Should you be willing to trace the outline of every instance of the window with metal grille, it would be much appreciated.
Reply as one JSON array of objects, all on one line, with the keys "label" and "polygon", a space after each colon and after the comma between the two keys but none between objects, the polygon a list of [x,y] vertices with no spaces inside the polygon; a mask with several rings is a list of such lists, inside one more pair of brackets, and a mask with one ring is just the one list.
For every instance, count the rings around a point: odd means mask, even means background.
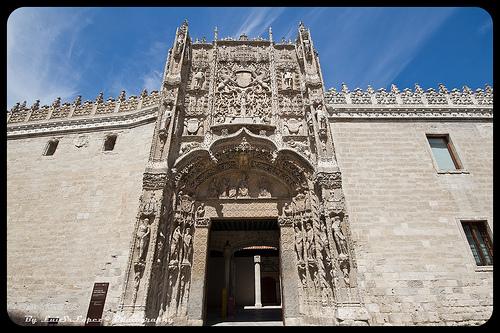
[{"label": "window with metal grille", "polygon": [[462,221],[462,226],[464,230],[465,234],[473,255],[477,266],[484,266],[493,265],[493,258],[492,243],[490,235],[488,232],[487,225],[486,221]]}]

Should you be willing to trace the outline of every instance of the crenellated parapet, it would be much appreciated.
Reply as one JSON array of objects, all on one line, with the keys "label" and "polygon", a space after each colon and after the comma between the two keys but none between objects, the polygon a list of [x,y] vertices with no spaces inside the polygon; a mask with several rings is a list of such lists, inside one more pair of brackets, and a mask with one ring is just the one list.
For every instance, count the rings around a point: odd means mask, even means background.
[{"label": "crenellated parapet", "polygon": [[36,100],[31,107],[26,107],[26,100],[22,104],[18,103],[8,112],[7,119],[7,124],[13,124],[39,122],[45,121],[84,118],[92,117],[95,115],[104,115],[128,113],[138,111],[158,105],[160,98],[158,91],[152,91],[149,95],[146,89],[138,96],[131,95],[127,99],[124,91],[122,91],[116,100],[111,96],[105,101],[102,91],[93,102],[88,100],[82,103],[81,96],[77,96],[73,102],[67,102],[61,103],[61,99],[59,96],[50,106],[46,105],[40,106],[40,101]]},{"label": "crenellated parapet", "polygon": [[443,84],[439,84],[438,89],[430,88],[423,90],[417,83],[414,90],[407,88],[401,91],[393,84],[388,92],[385,88],[375,90],[370,86],[365,90],[358,88],[350,91],[344,83],[338,92],[334,87],[325,92],[325,97],[328,108],[329,116],[333,118],[348,118],[352,117],[359,118],[427,118],[431,117],[442,118],[493,118],[493,88],[487,84],[483,90],[479,88],[474,91],[465,85],[461,90],[455,88],[450,91]]}]

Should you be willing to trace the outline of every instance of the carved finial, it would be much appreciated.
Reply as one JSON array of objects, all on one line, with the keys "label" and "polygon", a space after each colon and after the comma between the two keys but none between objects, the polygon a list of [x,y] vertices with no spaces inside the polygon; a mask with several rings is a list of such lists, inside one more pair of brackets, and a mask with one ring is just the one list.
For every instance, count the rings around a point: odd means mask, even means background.
[{"label": "carved finial", "polygon": [[394,94],[398,94],[400,92],[396,85],[395,84],[391,84],[391,90]]},{"label": "carved finial", "polygon": [[40,100],[36,100],[32,106],[31,108],[34,112],[34,110],[38,110],[39,108]]},{"label": "carved finial", "polygon": [[485,84],[485,89],[483,90],[487,93],[492,93],[493,91],[492,87],[488,84]]},{"label": "carved finial", "polygon": [[125,90],[122,90],[120,93],[119,97],[118,98],[119,101],[122,102],[126,99],[126,95]]},{"label": "carved finial", "polygon": [[61,98],[59,97],[58,96],[54,102],[53,101],[52,107],[54,108],[58,108],[60,106]]},{"label": "carved finial", "polygon": [[206,43],[206,38],[204,35],[202,38],[202,43]]},{"label": "carved finial", "polygon": [[346,84],[344,83],[342,83],[341,86],[342,87],[341,90],[343,93],[348,93],[349,91],[349,90]]},{"label": "carved finial", "polygon": [[415,83],[415,92],[421,94],[424,92],[423,90],[418,83]]},{"label": "carved finial", "polygon": [[78,95],[75,100],[74,103],[75,106],[79,106],[81,103],[81,95]]},{"label": "carved finial", "polygon": [[370,86],[372,85],[368,85],[367,90],[367,91],[369,94],[373,94],[374,93],[374,89]]},{"label": "carved finial", "polygon": [[464,93],[469,94],[473,93],[472,92],[472,90],[466,85],[464,85],[462,89]]},{"label": "carved finial", "polygon": [[195,39],[195,43],[199,43],[199,39],[197,36]]},{"label": "carved finial", "polygon": [[273,38],[271,25],[269,28],[269,41],[272,42],[273,42]]},{"label": "carved finial", "polygon": [[448,89],[441,83],[438,84],[440,93],[446,94],[448,93]]},{"label": "carved finial", "polygon": [[11,108],[11,112],[15,112],[19,110],[20,108],[20,102],[18,102]]},{"label": "carved finial", "polygon": [[147,89],[144,89],[141,94],[142,99],[143,98],[147,97],[148,93]]},{"label": "carved finial", "polygon": [[246,41],[248,40],[248,36],[244,33],[242,33],[239,38],[240,41]]},{"label": "carved finial", "polygon": [[183,21],[182,25],[184,26],[188,26],[188,22],[187,18]]},{"label": "carved finial", "polygon": [[96,99],[96,102],[99,103],[103,103],[103,92],[100,92]]},{"label": "carved finial", "polygon": [[217,25],[214,30],[214,40],[217,41],[218,39],[218,30]]}]

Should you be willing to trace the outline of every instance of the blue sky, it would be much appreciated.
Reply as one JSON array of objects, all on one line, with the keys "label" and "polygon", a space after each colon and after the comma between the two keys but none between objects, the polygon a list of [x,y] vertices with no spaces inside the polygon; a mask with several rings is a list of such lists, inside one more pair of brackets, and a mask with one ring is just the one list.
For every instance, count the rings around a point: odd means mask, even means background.
[{"label": "blue sky", "polygon": [[425,7],[414,8],[276,7],[266,8],[236,7],[179,8],[175,7],[155,8],[19,8],[10,15],[7,25],[7,107],[25,99],[30,106],[37,98],[44,104],[50,104],[59,95],[63,101],[72,101],[76,95],[82,95],[82,100],[94,100],[101,90],[105,97],[116,97],[123,88],[128,94],[138,95],[142,89],[158,90],[167,53],[172,44],[176,28],[187,17],[191,37],[212,40],[214,27],[218,27],[220,37],[237,37],[243,32],[252,37],[268,37],[268,27],[272,26],[274,40],[295,39],[298,23],[301,19],[311,31],[314,44],[319,54],[326,89],[333,87],[338,89],[343,81],[352,90],[357,87],[389,88],[393,82],[401,89],[414,87],[417,82],[424,88],[437,87],[437,83],[444,83],[449,89],[466,85],[474,89],[492,83],[493,42],[491,16],[481,8]]}]

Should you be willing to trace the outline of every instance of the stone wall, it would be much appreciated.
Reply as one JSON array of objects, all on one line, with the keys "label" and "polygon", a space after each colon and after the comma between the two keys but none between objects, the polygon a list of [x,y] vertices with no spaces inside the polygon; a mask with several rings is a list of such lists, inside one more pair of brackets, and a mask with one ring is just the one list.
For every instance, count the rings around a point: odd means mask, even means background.
[{"label": "stone wall", "polygon": [[[60,325],[84,323],[75,321],[86,317],[94,282],[110,282],[103,317],[111,319],[110,312],[116,311],[121,293],[141,191],[142,177],[149,154],[154,122],[132,128],[56,135],[60,141],[54,156],[41,156],[51,136],[36,136],[20,139],[12,139],[7,142],[7,290],[8,312],[13,320],[24,319],[24,315],[33,315],[39,320],[47,317],[60,317]],[[104,137],[110,133],[118,134],[114,151],[103,152]]]},{"label": "stone wall", "polygon": [[[482,271],[476,268],[471,251],[458,222],[459,218],[485,218],[493,231],[493,164],[492,135],[493,127],[491,121],[438,122],[434,121],[383,121],[372,119],[368,120],[335,121],[331,123],[337,157],[342,174],[347,208],[350,218],[359,274],[358,279],[363,298],[372,318],[371,325],[397,324],[427,324],[464,325],[484,323],[492,314],[492,269]],[[425,133],[448,133],[468,173],[438,174],[434,166]]]}]

